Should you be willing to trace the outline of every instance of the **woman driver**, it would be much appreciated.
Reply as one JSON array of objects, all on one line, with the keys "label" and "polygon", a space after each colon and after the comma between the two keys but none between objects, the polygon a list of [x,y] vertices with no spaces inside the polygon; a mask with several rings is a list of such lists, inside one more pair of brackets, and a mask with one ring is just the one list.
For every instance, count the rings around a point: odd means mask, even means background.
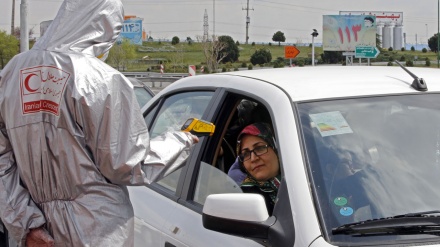
[{"label": "woman driver", "polygon": [[269,214],[272,214],[273,208],[276,201],[277,194],[281,179],[280,167],[273,133],[268,123],[255,123],[245,127],[238,136],[237,141],[237,151],[239,159],[240,167],[247,175],[241,185],[243,192],[248,193],[257,193],[262,195],[265,199]]}]

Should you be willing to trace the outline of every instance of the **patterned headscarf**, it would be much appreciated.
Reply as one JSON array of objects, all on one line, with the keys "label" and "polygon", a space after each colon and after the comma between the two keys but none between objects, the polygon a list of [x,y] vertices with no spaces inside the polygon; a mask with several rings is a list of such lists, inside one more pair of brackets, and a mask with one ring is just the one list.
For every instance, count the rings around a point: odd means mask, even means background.
[{"label": "patterned headscarf", "polygon": [[236,149],[237,155],[240,153],[241,145],[241,138],[245,135],[250,135],[257,136],[261,138],[271,147],[276,151],[274,136],[273,132],[269,124],[260,122],[258,123],[251,124],[245,127],[240,133],[237,138],[237,145]]},{"label": "patterned headscarf", "polygon": [[[267,181],[259,182],[248,173],[245,169],[243,163],[239,161],[240,169],[244,172],[246,172],[247,176],[244,180],[240,186],[243,187],[258,187],[263,193],[268,195],[271,200],[271,204],[274,205],[276,201],[278,189],[279,189],[281,178],[281,174]],[[260,122],[248,125],[242,130],[238,136],[237,141],[237,154],[241,153],[240,152],[241,146],[241,138],[245,135],[250,135],[257,136],[261,138],[271,147],[276,151],[274,135],[272,130],[269,124]]]}]

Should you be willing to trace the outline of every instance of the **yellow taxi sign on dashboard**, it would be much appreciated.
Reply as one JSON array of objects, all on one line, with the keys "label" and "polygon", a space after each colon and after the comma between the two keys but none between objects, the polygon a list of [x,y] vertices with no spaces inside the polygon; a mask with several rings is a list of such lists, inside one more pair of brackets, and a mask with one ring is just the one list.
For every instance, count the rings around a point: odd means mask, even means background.
[{"label": "yellow taxi sign on dashboard", "polygon": [[205,121],[200,119],[194,118],[189,118],[185,123],[180,130],[188,132],[197,136],[212,136],[215,130],[215,126],[213,123]]}]

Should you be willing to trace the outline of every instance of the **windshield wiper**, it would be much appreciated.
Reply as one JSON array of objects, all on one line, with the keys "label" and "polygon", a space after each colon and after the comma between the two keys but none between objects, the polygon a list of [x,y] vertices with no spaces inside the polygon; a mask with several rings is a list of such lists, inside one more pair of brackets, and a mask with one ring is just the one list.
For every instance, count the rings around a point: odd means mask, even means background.
[{"label": "windshield wiper", "polygon": [[343,225],[332,229],[333,235],[342,234],[350,235],[353,234],[381,234],[385,233],[390,234],[398,234],[407,233],[405,234],[440,232],[440,210],[433,211],[429,211],[405,214],[384,218],[374,219],[352,223]]}]

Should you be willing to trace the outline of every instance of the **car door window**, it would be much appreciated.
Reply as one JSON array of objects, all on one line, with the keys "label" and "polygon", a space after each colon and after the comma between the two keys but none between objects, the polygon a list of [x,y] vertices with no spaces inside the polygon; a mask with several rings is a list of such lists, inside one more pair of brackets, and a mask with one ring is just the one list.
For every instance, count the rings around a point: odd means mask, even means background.
[{"label": "car door window", "polygon": [[224,172],[205,162],[201,162],[199,173],[194,196],[194,201],[199,203],[203,205],[205,201],[207,196],[211,194],[228,193],[242,193],[240,186],[231,178]]},{"label": "car door window", "polygon": [[[258,102],[252,100],[246,99],[242,96],[234,94],[226,96],[221,106],[219,104],[216,119],[216,132],[222,135],[217,139],[213,139],[206,148],[204,157],[198,169],[197,179],[195,185],[193,197],[193,201],[203,205],[208,195],[212,194],[231,193],[244,193],[240,187],[241,181],[236,181],[231,174],[228,174],[230,168],[236,160],[235,146],[237,137],[242,128],[251,123],[258,122],[264,122],[271,124],[272,122],[266,107]],[[244,100],[249,103],[247,109],[242,109]],[[247,175],[243,173],[244,178]]]},{"label": "car door window", "polygon": [[[151,139],[168,131],[173,131],[180,130],[183,124],[190,118],[201,118],[203,115],[214,93],[213,92],[199,91],[194,92],[188,92],[177,94],[167,98],[152,123],[152,126],[150,130]],[[180,178],[181,168],[156,183],[174,192],[176,192],[179,176]],[[152,116],[150,115],[146,115],[146,120]]]},{"label": "car door window", "polygon": [[180,130],[183,124],[190,118],[201,118],[206,109],[207,106],[213,95],[213,92],[198,91],[196,92],[188,92],[174,95],[166,99],[157,116],[153,123],[150,133],[151,137],[153,138],[166,132],[171,131]]}]

